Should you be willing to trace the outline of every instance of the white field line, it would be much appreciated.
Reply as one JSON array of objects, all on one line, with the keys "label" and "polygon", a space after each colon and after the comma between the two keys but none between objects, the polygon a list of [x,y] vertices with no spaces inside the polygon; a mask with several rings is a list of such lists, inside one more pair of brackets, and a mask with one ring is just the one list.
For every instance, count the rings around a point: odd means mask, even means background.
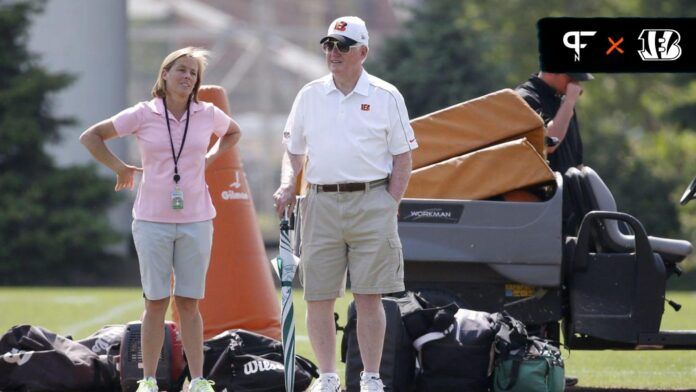
[{"label": "white field line", "polygon": [[[103,324],[110,322],[116,317],[143,305],[141,301],[135,301],[131,302],[128,302],[115,307],[106,312],[99,314],[94,317],[64,327],[60,333],[63,335],[74,335],[87,327],[94,326],[95,330]],[[307,335],[296,335],[296,341],[308,342],[309,340]],[[124,322],[133,321],[131,320],[125,320]]]},{"label": "white field line", "polygon": [[[78,322],[67,326],[63,328],[61,334],[64,335],[73,335],[90,326],[94,326],[95,330],[104,324],[112,321],[113,319],[122,314],[144,306],[142,301],[138,300],[121,304],[112,308],[105,312],[97,315],[89,319]],[[132,320],[124,320],[124,323],[130,321]]]}]

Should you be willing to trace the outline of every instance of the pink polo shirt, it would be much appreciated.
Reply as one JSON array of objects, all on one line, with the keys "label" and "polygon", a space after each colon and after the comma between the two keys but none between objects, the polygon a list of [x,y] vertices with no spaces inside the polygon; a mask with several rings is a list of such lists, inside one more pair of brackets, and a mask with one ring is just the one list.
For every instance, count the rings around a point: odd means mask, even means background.
[{"label": "pink polo shirt", "polygon": [[[156,98],[146,102],[141,102],[113,116],[111,120],[119,136],[135,135],[140,152],[144,170],[133,209],[133,219],[169,223],[187,223],[209,220],[215,217],[216,213],[205,180],[205,156],[213,133],[220,137],[226,134],[231,120],[225,113],[212,104],[203,102],[197,103],[191,102],[188,134],[178,164],[178,170],[180,177],[179,186],[184,194],[184,208],[176,210],[171,207],[171,194],[175,187],[174,176],[174,165],[162,99]],[[186,123],[186,113],[178,120],[169,111],[169,118],[175,152],[178,153],[182,140]]]}]

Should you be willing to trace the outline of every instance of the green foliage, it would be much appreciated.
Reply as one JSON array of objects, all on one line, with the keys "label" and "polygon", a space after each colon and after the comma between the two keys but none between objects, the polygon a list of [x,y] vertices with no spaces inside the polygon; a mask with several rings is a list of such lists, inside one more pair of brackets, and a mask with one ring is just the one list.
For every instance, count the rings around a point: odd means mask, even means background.
[{"label": "green foliage", "polygon": [[[386,80],[398,87],[408,103],[409,114],[413,118],[456,103],[485,94],[496,88],[495,80],[500,80],[500,75],[496,74],[497,69],[481,60],[485,51],[487,40],[485,35],[476,34],[469,22],[464,16],[465,1],[429,1],[424,3],[422,8],[413,9],[413,21],[404,26],[403,34],[387,42],[379,61],[370,69],[374,74],[386,76]],[[476,83],[469,82],[476,79]]]},{"label": "green foliage", "polygon": [[26,49],[27,31],[31,15],[41,10],[39,2],[14,2],[0,5],[0,261],[0,284],[80,283],[110,269],[118,259],[103,249],[121,239],[119,235],[110,228],[104,211],[116,201],[110,182],[98,177],[94,166],[59,169],[44,150],[45,144],[58,139],[60,125],[70,124],[70,119],[52,117],[48,96],[66,87],[72,79],[69,75],[49,73],[38,65]]},{"label": "green foliage", "polygon": [[[374,73],[397,86],[404,94],[411,118],[506,87],[513,88],[538,70],[536,22],[542,17],[677,17],[696,14],[696,3],[683,0],[656,2],[645,0],[574,1],[520,0],[492,0],[484,2],[464,2],[457,0],[421,1],[398,35],[388,40],[383,51],[374,55],[378,63],[372,68]],[[696,126],[696,80],[692,74],[596,74],[596,80],[583,84],[584,92],[576,107],[585,148],[585,163],[597,171],[613,192],[620,210],[639,217],[651,235],[676,237],[696,241],[694,209],[677,207],[678,196],[696,173],[692,140]]]},{"label": "green foliage", "polygon": [[[648,134],[637,145],[635,149],[636,155],[651,168],[656,177],[665,184],[665,188],[670,190],[668,203],[676,206],[687,186],[696,174],[696,134],[693,129],[681,130],[667,128],[659,132]],[[696,202],[692,201],[685,206],[679,206],[680,213],[678,217],[681,231],[685,238],[696,239]]]}]

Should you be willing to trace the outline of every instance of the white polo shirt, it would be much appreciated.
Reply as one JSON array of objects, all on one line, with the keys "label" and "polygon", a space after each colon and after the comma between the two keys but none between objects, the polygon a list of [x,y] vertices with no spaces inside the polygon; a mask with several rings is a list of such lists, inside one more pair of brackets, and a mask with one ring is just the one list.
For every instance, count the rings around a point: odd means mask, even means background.
[{"label": "white polo shirt", "polygon": [[403,97],[395,87],[363,70],[354,90],[346,96],[336,88],[331,74],[306,84],[298,93],[287,121],[282,138],[290,153],[299,155],[306,154],[308,158],[306,176],[308,182],[314,184],[327,184],[353,182],[367,182],[388,177],[392,170],[393,156],[418,148],[409,120]]}]

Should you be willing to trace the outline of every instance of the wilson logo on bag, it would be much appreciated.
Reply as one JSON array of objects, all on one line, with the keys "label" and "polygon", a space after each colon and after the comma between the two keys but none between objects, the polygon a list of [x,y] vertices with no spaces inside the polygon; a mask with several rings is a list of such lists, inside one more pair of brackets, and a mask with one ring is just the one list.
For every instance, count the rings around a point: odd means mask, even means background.
[{"label": "wilson logo on bag", "polygon": [[280,363],[263,360],[256,360],[245,363],[243,367],[245,376],[246,375],[254,374],[258,372],[262,372],[274,370],[283,370],[284,368]]}]

